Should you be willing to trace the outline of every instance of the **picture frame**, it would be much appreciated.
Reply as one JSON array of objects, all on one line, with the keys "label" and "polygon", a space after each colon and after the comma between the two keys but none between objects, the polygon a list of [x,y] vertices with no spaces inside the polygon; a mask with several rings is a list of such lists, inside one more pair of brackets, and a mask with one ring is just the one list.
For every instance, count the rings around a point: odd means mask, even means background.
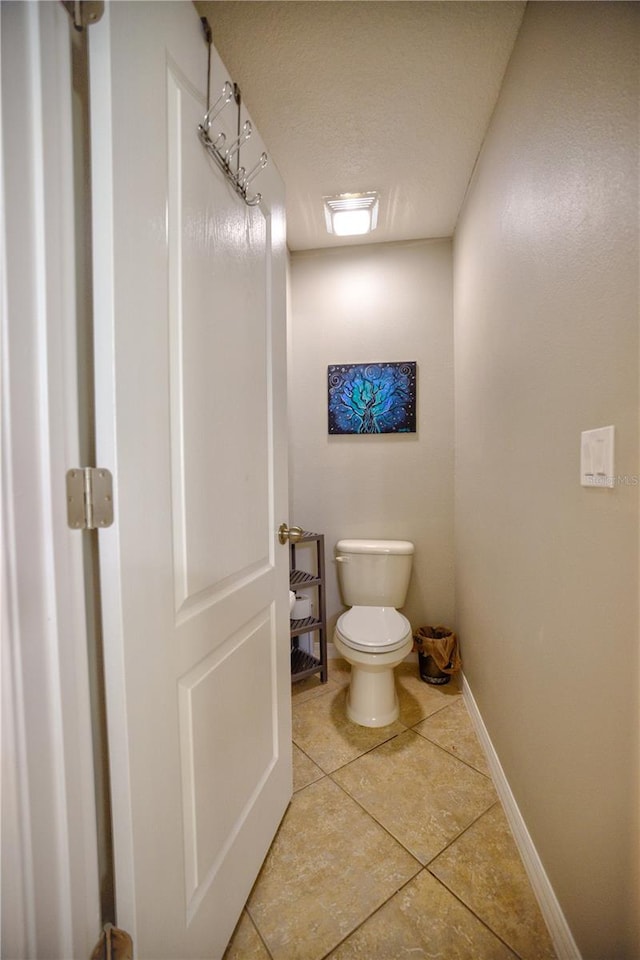
[{"label": "picture frame", "polygon": [[372,363],[332,364],[328,366],[327,382],[328,396],[328,431],[330,435],[374,435],[392,433],[416,433],[416,407],[417,363],[413,361],[385,361]]}]

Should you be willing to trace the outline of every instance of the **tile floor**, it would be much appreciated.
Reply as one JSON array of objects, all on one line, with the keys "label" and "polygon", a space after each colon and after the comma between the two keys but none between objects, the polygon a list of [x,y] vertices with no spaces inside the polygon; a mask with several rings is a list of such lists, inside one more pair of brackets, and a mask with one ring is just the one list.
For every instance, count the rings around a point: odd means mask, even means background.
[{"label": "tile floor", "polygon": [[401,708],[399,721],[381,729],[367,729],[346,720],[345,702],[349,665],[331,659],[328,684],[312,678],[293,685],[294,795],[223,960],[421,960],[508,960],[551,960],[555,953],[497,797],[482,750],[476,738],[456,681],[435,687],[419,680],[417,663],[406,662],[396,671]]}]

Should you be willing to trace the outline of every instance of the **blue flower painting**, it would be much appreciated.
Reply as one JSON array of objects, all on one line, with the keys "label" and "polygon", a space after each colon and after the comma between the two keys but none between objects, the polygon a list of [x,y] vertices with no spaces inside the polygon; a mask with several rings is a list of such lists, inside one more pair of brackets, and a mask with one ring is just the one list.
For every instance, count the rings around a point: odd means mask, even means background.
[{"label": "blue flower painting", "polygon": [[329,434],[374,434],[408,432],[416,433],[416,362],[386,362],[382,363],[329,365],[328,370],[328,404]]}]

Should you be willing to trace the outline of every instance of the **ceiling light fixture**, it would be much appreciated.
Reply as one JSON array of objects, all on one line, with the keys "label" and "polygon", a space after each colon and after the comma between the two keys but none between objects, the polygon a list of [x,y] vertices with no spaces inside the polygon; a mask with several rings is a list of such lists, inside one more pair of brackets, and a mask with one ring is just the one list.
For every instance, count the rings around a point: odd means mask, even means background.
[{"label": "ceiling light fixture", "polygon": [[335,197],[323,197],[326,225],[328,232],[337,236],[346,236],[363,235],[375,229],[377,224],[379,196],[376,192],[342,194]]}]

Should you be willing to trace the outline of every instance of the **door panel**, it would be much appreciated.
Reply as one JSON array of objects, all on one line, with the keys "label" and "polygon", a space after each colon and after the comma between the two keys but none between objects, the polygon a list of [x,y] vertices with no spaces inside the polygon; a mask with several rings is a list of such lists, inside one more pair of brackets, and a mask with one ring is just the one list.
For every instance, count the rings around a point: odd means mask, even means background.
[{"label": "door panel", "polygon": [[[272,498],[268,453],[269,423],[268,337],[270,316],[267,295],[269,225],[261,210],[244,205],[212,166],[194,131],[202,115],[202,102],[179,82],[169,67],[169,131],[170,151],[168,205],[169,231],[169,285],[171,353],[171,448],[173,481],[174,563],[177,613],[182,614],[240,578],[271,563],[269,502]],[[211,551],[211,543],[225,543],[226,550]],[[211,227],[224,230],[223,237],[210,236]],[[227,505],[238,502],[242,508],[231,512]],[[215,437],[215,443],[202,442]]]},{"label": "door panel", "polygon": [[[277,731],[274,726],[271,708],[275,679],[270,648],[272,629],[270,610],[266,609],[244,626],[223,645],[208,656],[180,681],[180,714],[182,739],[185,846],[187,854],[186,893],[189,913],[193,912],[218,872],[221,864],[264,783],[278,757]],[[249,678],[248,689],[253,696],[254,710],[246,710],[247,704],[234,695],[234,676],[237,671]],[[235,739],[253,743],[249,756],[237,750]],[[229,737],[229,729],[234,729],[234,738]]]},{"label": "door panel", "polygon": [[[191,3],[118,3],[91,30],[99,462],[113,470],[116,479],[114,528],[101,532],[107,697],[114,791],[114,828],[118,922],[131,930],[139,958],[221,957],[291,794],[290,695],[286,549],[277,543],[276,526],[286,514],[284,271],[283,187],[275,169],[268,167],[260,179],[262,206],[250,208],[232,190],[199,141],[196,130],[206,108],[207,49]],[[212,64],[212,98],[229,77],[216,56]],[[233,103],[220,121],[230,138],[236,134],[237,111]],[[243,163],[253,164],[264,147],[255,133]]]}]

